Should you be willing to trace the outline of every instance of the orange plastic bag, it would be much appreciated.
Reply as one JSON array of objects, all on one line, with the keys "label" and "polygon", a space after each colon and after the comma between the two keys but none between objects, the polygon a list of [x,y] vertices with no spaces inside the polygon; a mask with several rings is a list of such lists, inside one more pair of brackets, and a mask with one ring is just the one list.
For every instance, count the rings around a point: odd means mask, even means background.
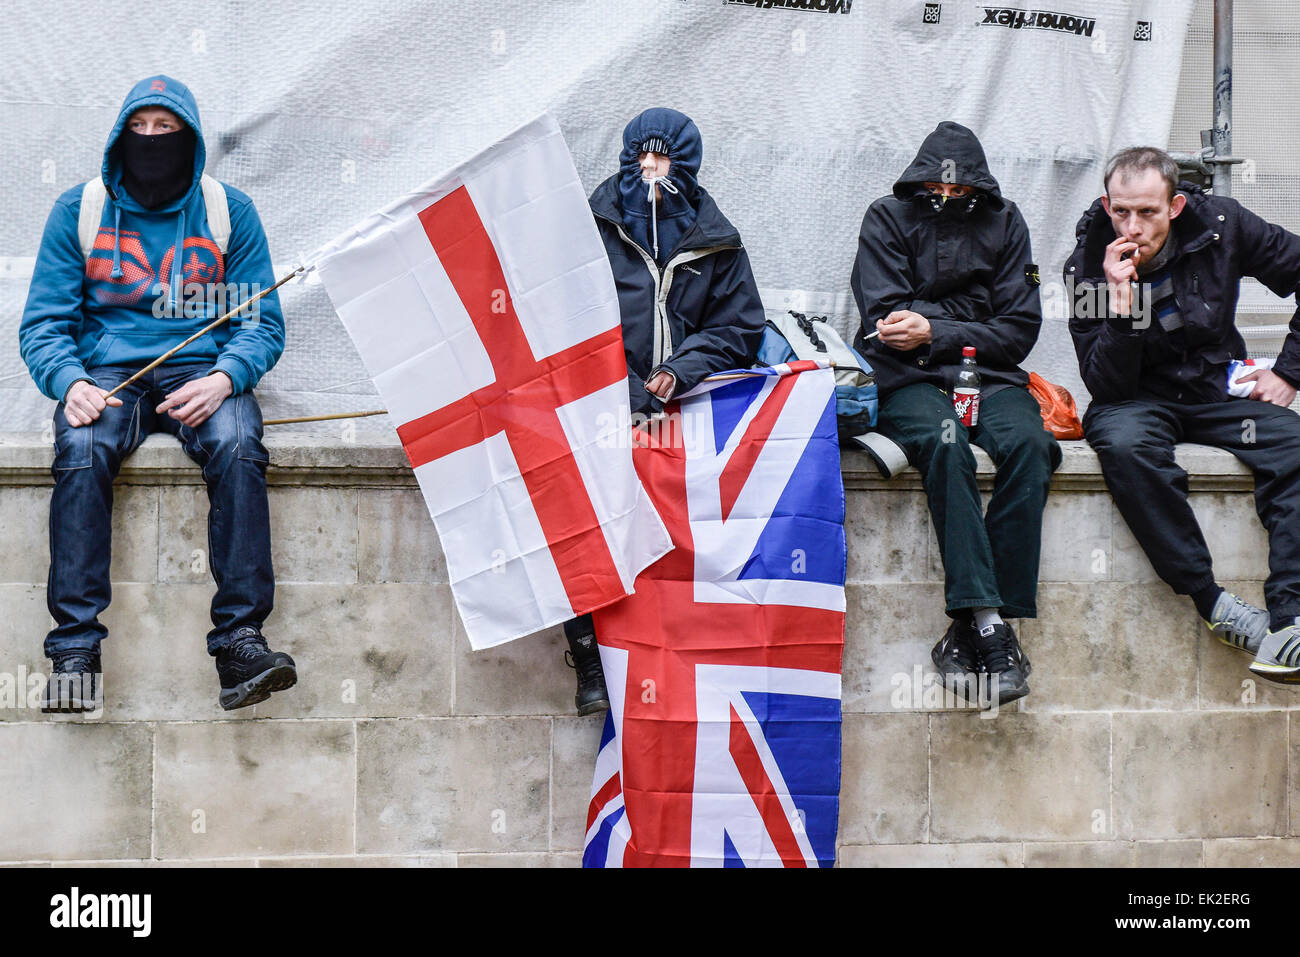
[{"label": "orange plastic bag", "polygon": [[1052,383],[1036,373],[1030,371],[1028,386],[1029,391],[1039,403],[1044,429],[1058,439],[1079,439],[1083,437],[1083,429],[1078,415],[1075,400],[1066,388]]}]

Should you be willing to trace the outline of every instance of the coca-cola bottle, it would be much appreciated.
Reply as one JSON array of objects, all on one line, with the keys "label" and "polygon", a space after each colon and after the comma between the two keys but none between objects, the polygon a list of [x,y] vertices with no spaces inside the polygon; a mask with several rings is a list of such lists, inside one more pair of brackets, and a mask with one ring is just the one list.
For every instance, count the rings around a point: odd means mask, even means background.
[{"label": "coca-cola bottle", "polygon": [[962,352],[962,364],[957,376],[953,393],[954,410],[963,424],[970,429],[978,424],[980,400],[980,377],[977,370],[975,357],[976,351],[974,346],[964,346]]}]

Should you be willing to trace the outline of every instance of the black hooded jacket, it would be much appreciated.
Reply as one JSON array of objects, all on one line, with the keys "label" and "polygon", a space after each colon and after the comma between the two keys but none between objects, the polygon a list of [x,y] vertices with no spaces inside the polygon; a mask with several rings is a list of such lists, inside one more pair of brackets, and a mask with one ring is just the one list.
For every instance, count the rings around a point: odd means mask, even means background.
[{"label": "black hooded jacket", "polygon": [[[1246,355],[1245,344],[1234,323],[1241,276],[1254,276],[1280,297],[1291,296],[1300,286],[1300,237],[1262,219],[1231,198],[1209,196],[1193,184],[1181,183],[1178,190],[1188,198],[1185,208],[1170,226],[1179,246],[1170,264],[1175,298],[1184,321],[1181,353],[1172,353],[1154,318],[1137,329],[1133,318],[1109,315],[1103,266],[1106,247],[1117,238],[1100,198],[1087,210],[1076,226],[1077,247],[1064,267],[1071,330],[1083,380],[1096,404],[1142,398],[1201,403],[1227,400],[1227,364]],[[1293,386],[1300,385],[1300,314],[1298,310],[1273,371]]]},{"label": "black hooded jacket", "polygon": [[[863,324],[854,343],[876,371],[877,385],[883,393],[922,381],[950,390],[960,365],[963,346],[973,345],[984,391],[1027,384],[1028,376],[1019,366],[1037,340],[1041,323],[1037,267],[1033,264],[1028,228],[1016,205],[1002,197],[975,133],[957,123],[943,122],[925,139],[914,161],[896,182],[892,194],[873,202],[864,217],[851,282]],[[930,320],[932,342],[910,351],[891,349],[877,339],[863,339],[890,312],[911,309]],[[946,182],[974,187],[972,195],[943,203],[924,189],[924,182]]]},{"label": "black hooded jacket", "polygon": [[[589,201],[609,258],[619,298],[631,410],[644,413],[662,408],[658,399],[645,390],[645,381],[662,368],[676,377],[675,396],[684,393],[711,373],[753,366],[766,320],[750,265],[738,233],[703,187],[694,184],[692,171],[691,183],[679,183],[693,205],[694,220],[671,249],[661,248],[661,268],[644,240],[628,233],[619,173],[599,184]],[[691,148],[690,158],[698,168],[699,142],[685,140],[694,132],[694,124],[676,112],[659,110],[641,116],[672,113],[689,123],[689,130],[654,131],[682,142],[668,142],[669,157],[677,165],[679,149]],[[625,145],[624,167],[635,161],[637,143]]]}]

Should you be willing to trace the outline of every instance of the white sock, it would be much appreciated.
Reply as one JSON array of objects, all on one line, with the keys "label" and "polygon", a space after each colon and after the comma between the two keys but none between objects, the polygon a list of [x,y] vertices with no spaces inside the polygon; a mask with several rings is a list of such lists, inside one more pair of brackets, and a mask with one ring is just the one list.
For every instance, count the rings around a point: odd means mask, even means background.
[{"label": "white sock", "polygon": [[977,630],[982,634],[994,626],[1004,624],[1003,620],[1000,616],[997,609],[993,608],[981,608],[971,610]]}]

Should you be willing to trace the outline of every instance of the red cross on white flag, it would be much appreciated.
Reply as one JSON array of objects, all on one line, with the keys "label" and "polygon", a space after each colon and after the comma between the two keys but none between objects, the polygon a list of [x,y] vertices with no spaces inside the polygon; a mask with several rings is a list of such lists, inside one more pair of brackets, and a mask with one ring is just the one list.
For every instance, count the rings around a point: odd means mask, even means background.
[{"label": "red cross on white flag", "polygon": [[388,407],[440,535],[457,604],[473,647],[488,648],[611,603],[630,593],[636,574],[672,548],[666,531],[636,475],[626,434],[629,412],[618,302],[612,273],[569,152],[553,118],[546,115],[521,128],[449,173],[373,215],[323,249],[318,264],[321,280]]}]

